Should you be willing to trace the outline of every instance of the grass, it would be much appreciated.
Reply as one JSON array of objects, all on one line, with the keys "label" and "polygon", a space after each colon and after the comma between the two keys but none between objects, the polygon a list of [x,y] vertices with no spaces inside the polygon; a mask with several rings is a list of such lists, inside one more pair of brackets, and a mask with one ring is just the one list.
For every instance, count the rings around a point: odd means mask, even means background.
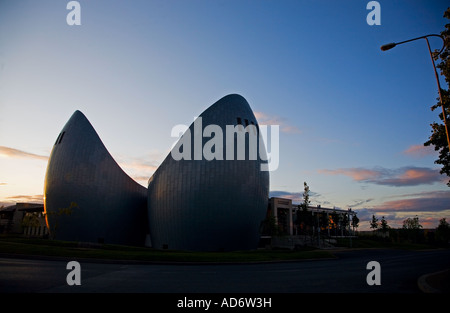
[{"label": "grass", "polygon": [[425,243],[415,243],[404,240],[402,241],[395,241],[388,239],[368,237],[360,237],[352,240],[350,245],[350,239],[344,238],[339,239],[337,245],[343,247],[347,247],[358,248],[364,249],[365,248],[387,248],[407,250],[418,250],[438,248],[438,246]]},{"label": "grass", "polygon": [[221,252],[194,252],[180,251],[158,250],[147,248],[113,245],[105,244],[94,248],[90,247],[86,247],[75,242],[69,242],[41,239],[35,239],[27,238],[6,236],[8,237],[0,237],[0,253],[4,253],[18,255],[28,255],[47,256],[71,258],[90,258],[106,260],[142,261],[155,262],[255,262],[278,261],[310,259],[327,258],[335,257],[330,251],[314,249],[305,249],[300,251],[284,250],[270,250],[266,249],[247,251]]},{"label": "grass", "polygon": [[[316,249],[309,247],[298,250],[289,250],[261,249],[249,251],[219,252],[197,252],[162,250],[147,248],[104,244],[95,246],[71,242],[6,235],[0,235],[0,253],[6,254],[59,257],[75,259],[86,258],[109,260],[156,262],[219,262],[223,263],[242,262],[257,262],[280,261],[329,258],[334,258],[333,251]],[[436,248],[436,246],[426,244],[403,242],[396,242],[370,237],[352,238],[351,247],[356,249],[379,248],[386,248],[416,250]],[[350,239],[339,239],[337,246],[346,248],[350,247]]]}]

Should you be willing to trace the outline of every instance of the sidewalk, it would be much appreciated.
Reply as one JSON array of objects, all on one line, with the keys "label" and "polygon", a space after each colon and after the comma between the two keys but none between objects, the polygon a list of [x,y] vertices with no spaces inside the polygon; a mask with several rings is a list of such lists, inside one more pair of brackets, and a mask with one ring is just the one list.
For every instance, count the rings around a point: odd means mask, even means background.
[{"label": "sidewalk", "polygon": [[421,290],[426,293],[450,293],[450,269],[448,269],[443,271],[432,273],[421,276],[418,280],[418,285]]}]

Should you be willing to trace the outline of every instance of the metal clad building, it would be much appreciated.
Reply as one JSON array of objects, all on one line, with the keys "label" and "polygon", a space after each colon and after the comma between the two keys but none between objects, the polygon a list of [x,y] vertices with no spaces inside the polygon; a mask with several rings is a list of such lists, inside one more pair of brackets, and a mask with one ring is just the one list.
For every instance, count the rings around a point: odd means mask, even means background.
[{"label": "metal clad building", "polygon": [[[149,180],[148,193],[148,208],[149,226],[153,248],[163,249],[218,251],[256,249],[260,235],[260,226],[266,215],[269,190],[269,172],[261,170],[262,161],[259,151],[259,145],[264,143],[258,139],[257,159],[250,159],[250,139],[252,131],[255,138],[259,138],[259,127],[255,117],[247,101],[239,95],[228,95],[211,106],[200,115],[183,135],[178,143],[185,142],[182,146],[177,144]],[[240,131],[245,137],[245,158],[241,160],[238,153],[239,146],[237,138]],[[227,144],[227,125],[235,127],[233,145]],[[206,132],[208,125],[217,125],[222,131],[222,138],[218,137],[217,128],[210,128]],[[174,160],[173,152],[183,153],[185,157],[179,160]],[[209,151],[216,153],[214,159],[207,159],[204,154]],[[223,149],[222,153],[223,159],[219,159],[220,142]],[[243,128],[252,124],[248,133]],[[229,154],[231,147],[235,153]],[[265,146],[261,150],[265,152]],[[186,149],[190,149],[190,153]]]},{"label": "metal clad building", "polygon": [[81,112],[76,111],[61,131],[54,145],[48,163],[44,187],[44,205],[46,220],[51,236],[56,239],[72,241],[109,243],[144,246],[149,233],[153,248],[168,249],[212,251],[244,250],[257,248],[260,236],[260,226],[266,215],[269,190],[269,172],[262,169],[262,164],[267,164],[266,152],[257,121],[247,101],[239,95],[228,95],[215,103],[202,113],[188,129],[150,179],[148,190],[131,179],[116,163],[103,144],[93,127]]},{"label": "metal clad building", "polygon": [[143,246],[148,232],[146,207],[147,203],[147,190],[129,177],[117,164],[107,150],[89,121],[80,111],[76,111],[65,125],[54,144],[49,160],[45,177],[44,192],[44,203],[47,225],[53,238],[61,240],[111,243]]}]

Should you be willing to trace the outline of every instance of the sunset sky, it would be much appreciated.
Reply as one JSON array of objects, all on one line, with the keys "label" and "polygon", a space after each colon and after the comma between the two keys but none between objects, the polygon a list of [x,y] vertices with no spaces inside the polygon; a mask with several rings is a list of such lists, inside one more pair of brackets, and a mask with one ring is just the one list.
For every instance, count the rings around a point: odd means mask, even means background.
[{"label": "sunset sky", "polygon": [[[379,1],[381,25],[368,25],[366,18],[371,11],[366,8],[368,1],[206,0],[151,1],[79,0],[81,25],[69,26],[66,21],[68,1],[48,1],[0,0],[0,206],[22,201],[41,202],[46,165],[54,142],[60,131],[75,110],[84,112],[109,151],[125,172],[146,187],[148,179],[169,152],[177,138],[171,137],[171,129],[178,124],[188,125],[205,109],[227,94],[236,93],[246,98],[260,123],[280,125],[279,167],[270,173],[271,196],[289,197],[298,202],[302,201],[303,181],[310,185],[310,204],[358,211],[361,230],[368,229],[371,215],[384,216],[391,227],[401,227],[403,219],[417,215],[422,226],[435,228],[443,216],[450,222],[450,188],[445,185],[450,178],[439,174],[440,167],[434,163],[438,156],[434,149],[422,146],[431,133],[430,122],[439,121],[438,110],[432,112],[438,93],[426,41],[418,40],[382,53],[379,46],[391,42],[397,42],[428,34],[440,34],[448,20],[442,18],[449,1]],[[441,49],[442,41],[438,38],[429,38],[432,49]],[[442,88],[449,88],[442,76]]]}]

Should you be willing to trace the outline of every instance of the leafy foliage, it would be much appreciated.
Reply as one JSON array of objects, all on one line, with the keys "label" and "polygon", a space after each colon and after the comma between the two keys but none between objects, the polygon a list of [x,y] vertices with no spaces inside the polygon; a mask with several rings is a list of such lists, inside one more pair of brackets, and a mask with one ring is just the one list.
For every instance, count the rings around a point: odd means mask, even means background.
[{"label": "leafy foliage", "polygon": [[378,220],[375,215],[372,215],[372,220],[370,222],[370,228],[374,230],[376,230],[378,227]]},{"label": "leafy foliage", "polygon": [[[433,144],[435,151],[439,151],[439,157],[434,163],[442,165],[440,172],[441,174],[445,174],[450,177],[450,155],[445,126],[446,125],[435,122],[430,125],[432,129],[429,140],[424,143],[425,147]],[[441,35],[444,39],[444,48],[439,57],[442,61],[436,66],[440,70],[440,74],[444,76],[447,83],[450,87],[450,64],[449,60],[450,54],[450,23],[445,25],[445,30],[441,32]],[[441,88],[442,102],[443,100],[447,123],[450,121],[450,91]],[[430,107],[433,111],[438,108],[442,108],[440,100],[438,97],[438,103]],[[444,18],[450,19],[450,7],[444,13]],[[443,111],[439,115],[441,121],[444,121]],[[450,181],[446,184],[450,187]]]}]

